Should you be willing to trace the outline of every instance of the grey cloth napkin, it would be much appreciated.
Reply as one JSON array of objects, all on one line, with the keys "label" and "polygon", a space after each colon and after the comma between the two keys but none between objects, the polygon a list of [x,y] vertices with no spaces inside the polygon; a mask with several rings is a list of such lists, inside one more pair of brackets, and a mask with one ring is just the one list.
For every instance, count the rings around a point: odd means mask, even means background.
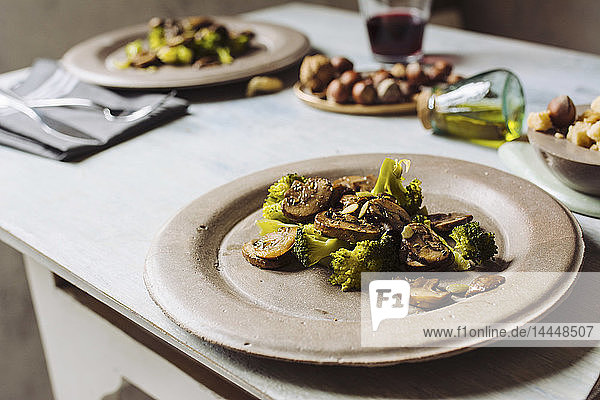
[{"label": "grey cloth napkin", "polygon": [[[188,102],[179,98],[170,98],[160,107],[148,116],[133,122],[111,121],[106,120],[101,111],[88,109],[64,107],[40,108],[36,110],[44,116],[54,128],[60,127],[62,131],[68,131],[73,128],[88,136],[99,140],[99,145],[89,145],[76,143],[46,134],[37,123],[26,116],[9,108],[0,107],[0,144],[56,160],[67,161],[90,155],[132,137],[140,134],[166,122],[183,115],[187,112]],[[58,62],[46,59],[39,59],[31,67],[29,77],[10,90],[24,99],[36,99],[66,97],[77,97],[90,99],[111,107],[134,110],[150,104],[154,104],[165,94],[146,94],[134,93],[118,94],[108,89],[81,82],[62,68]]]}]

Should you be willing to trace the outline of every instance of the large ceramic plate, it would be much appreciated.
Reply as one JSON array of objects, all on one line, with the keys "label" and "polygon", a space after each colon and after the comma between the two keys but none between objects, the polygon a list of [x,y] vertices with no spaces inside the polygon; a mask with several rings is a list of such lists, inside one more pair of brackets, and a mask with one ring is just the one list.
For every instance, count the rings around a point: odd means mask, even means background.
[{"label": "large ceramic plate", "polygon": [[[173,321],[186,330],[210,342],[255,355],[281,359],[324,364],[379,365],[428,359],[462,351],[477,340],[456,347],[368,348],[360,346],[360,293],[345,293],[327,283],[327,272],[319,269],[288,271],[261,270],[248,264],[239,253],[242,243],[258,235],[253,223],[257,217],[268,186],[284,174],[292,172],[333,178],[348,174],[376,174],[383,157],[410,158],[413,162],[408,176],[422,178],[426,203],[430,211],[467,210],[487,229],[495,232],[499,249],[499,258],[508,264],[507,271],[578,271],[581,265],[584,247],[581,231],[572,214],[545,192],[527,181],[482,165],[452,159],[423,155],[399,154],[368,154],[315,159],[276,167],[244,177],[205,194],[180,211],[158,234],[149,251],[146,262],[145,281],[151,297]],[[482,294],[442,309],[411,316],[406,319],[412,325],[431,326],[448,314],[446,308],[451,308],[457,324],[505,322],[529,322],[541,316],[565,296],[576,275],[550,274],[545,282],[530,282],[524,277],[507,280],[503,289]],[[414,335],[414,345],[422,343],[422,335]]]},{"label": "large ceramic plate", "polygon": [[308,39],[302,34],[289,28],[272,24],[255,22],[231,17],[215,17],[215,20],[235,31],[252,30],[256,35],[253,42],[257,49],[246,55],[239,57],[231,64],[198,69],[190,66],[162,66],[154,71],[135,69],[117,69],[114,62],[124,58],[124,45],[133,40],[146,37],[147,29],[146,25],[137,25],[106,33],[85,41],[71,48],[63,57],[62,61],[66,69],[84,81],[109,87],[128,88],[177,88],[220,84],[244,79],[257,75],[280,70],[297,62],[310,48]]}]

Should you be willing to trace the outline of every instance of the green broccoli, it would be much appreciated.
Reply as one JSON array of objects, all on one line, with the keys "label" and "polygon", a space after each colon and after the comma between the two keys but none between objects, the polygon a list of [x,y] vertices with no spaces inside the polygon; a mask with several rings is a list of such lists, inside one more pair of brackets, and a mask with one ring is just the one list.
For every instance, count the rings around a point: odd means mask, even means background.
[{"label": "green broccoli", "polygon": [[276,182],[271,185],[268,190],[268,195],[265,201],[266,203],[271,204],[281,202],[284,198],[285,192],[290,188],[294,181],[298,180],[302,182],[306,182],[306,178],[297,174],[293,173],[294,174],[289,174],[282,177]]},{"label": "green broccoli", "polygon": [[460,254],[465,259],[474,261],[476,263],[480,263],[489,259],[497,252],[497,247],[495,243],[495,238],[493,233],[484,231],[480,226],[478,222],[471,222],[458,226],[453,229],[449,236],[457,242],[453,249]]},{"label": "green broccoli", "polygon": [[331,266],[333,272],[328,281],[333,285],[340,285],[343,291],[354,290],[360,289],[360,280],[362,272],[368,272],[391,271],[398,270],[402,263],[399,257],[399,245],[396,239],[392,235],[385,234],[378,240],[370,240],[358,242],[353,250],[342,248],[331,254]]},{"label": "green broccoli", "polygon": [[154,51],[159,51],[157,50],[166,45],[166,41],[164,35],[164,31],[162,27],[155,27],[150,30],[148,34],[148,40],[149,48]]},{"label": "green broccoli", "polygon": [[173,64],[177,62],[177,55],[178,53],[176,48],[174,47],[164,46],[159,49],[158,48],[157,56],[163,63],[168,64]]},{"label": "green broccoli", "polygon": [[286,223],[291,222],[289,219],[284,216],[282,209],[282,202],[269,204],[265,200],[262,210],[262,214],[265,219],[276,220]]},{"label": "green broccoli", "polygon": [[218,47],[222,46],[224,39],[220,33],[204,28],[198,33],[201,33],[195,37],[194,43],[206,51],[210,53],[215,53]]},{"label": "green broccoli", "polygon": [[284,222],[291,222],[283,215],[282,208],[282,203],[286,191],[290,188],[294,181],[298,180],[304,182],[307,178],[296,174],[288,174],[279,179],[279,180],[270,186],[268,190],[268,194],[263,204],[263,218],[278,220]]},{"label": "green broccoli", "polygon": [[180,45],[175,47],[177,51],[177,61],[181,64],[192,64],[192,63],[194,59],[194,55],[192,49],[189,48],[184,45]]},{"label": "green broccoli", "polygon": [[421,185],[421,181],[417,179],[413,179],[405,188],[402,183],[404,179],[402,176],[404,165],[407,172],[410,167],[410,160],[393,160],[387,157],[382,163],[377,181],[372,191],[373,194],[387,193],[395,197],[399,205],[407,211],[412,216],[418,213],[421,209],[423,199]]},{"label": "green broccoli", "polygon": [[300,263],[305,267],[310,267],[316,264],[321,260],[327,257],[332,253],[337,251],[342,248],[350,247],[349,243],[339,239],[323,236],[320,232],[315,229],[313,224],[308,224],[300,227],[297,231],[293,251]]},{"label": "green broccoli", "polygon": [[260,235],[262,236],[268,233],[275,232],[280,228],[285,227],[298,227],[298,224],[291,224],[285,223],[279,220],[263,218],[256,221],[256,225],[260,230]]},{"label": "green broccoli", "polygon": [[125,46],[125,52],[129,60],[133,59],[135,57],[139,54],[143,52],[143,45],[142,41],[138,39],[129,43]]},{"label": "green broccoli", "polygon": [[423,198],[422,194],[421,181],[415,178],[405,187],[406,191],[406,195],[404,201],[399,200],[399,205],[405,209],[410,215],[414,215],[418,214],[421,209]]},{"label": "green broccoli", "polygon": [[427,225],[430,225],[431,221],[428,219],[427,215],[419,214],[417,214],[413,216],[411,222],[414,223],[419,223]]},{"label": "green broccoli", "polygon": [[237,56],[245,52],[248,48],[250,39],[248,35],[242,34],[237,35],[237,36],[230,38],[228,46],[230,49],[232,55]]},{"label": "green broccoli", "polygon": [[220,62],[223,64],[230,64],[233,62],[233,58],[228,47],[216,47],[216,52]]}]

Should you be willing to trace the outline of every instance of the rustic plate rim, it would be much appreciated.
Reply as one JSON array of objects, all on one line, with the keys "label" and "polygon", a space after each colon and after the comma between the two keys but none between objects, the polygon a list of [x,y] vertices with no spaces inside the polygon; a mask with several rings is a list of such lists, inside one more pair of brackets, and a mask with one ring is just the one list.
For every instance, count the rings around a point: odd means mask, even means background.
[{"label": "rustic plate rim", "polygon": [[[160,243],[161,237],[173,222],[184,214],[191,204],[199,201],[208,194],[217,192],[226,188],[241,184],[244,180],[254,176],[270,175],[300,164],[317,161],[330,161],[335,162],[348,157],[354,157],[358,155],[346,155],[313,159],[274,167],[243,177],[213,190],[190,203],[172,218],[161,230],[153,242],[147,257],[144,275],[144,281],[152,299],[171,320],[181,327],[207,341],[234,350],[249,354],[268,358],[314,364],[362,366],[379,366],[395,364],[402,362],[414,362],[449,356],[471,350],[468,346],[473,343],[467,343],[463,346],[452,348],[419,348],[415,356],[407,358],[405,353],[401,356],[402,352],[397,349],[385,349],[373,352],[370,359],[348,357],[341,359],[311,357],[293,350],[277,354],[267,351],[248,348],[232,342],[225,341],[217,334],[200,335],[187,328],[170,309],[162,304],[164,300],[155,290],[152,274],[153,268],[157,268],[156,262],[153,258],[160,253]],[[585,246],[583,240],[581,228],[571,212],[545,192],[526,180],[496,169],[467,161],[420,154],[402,154],[401,157],[430,157],[469,164],[498,172],[516,180],[519,184],[528,186],[557,203],[563,211],[570,223],[570,227],[576,239],[575,248],[577,253],[569,267],[573,267],[573,272],[578,272],[582,265],[584,250]],[[574,278],[567,284],[561,283],[560,290],[553,289],[550,303],[545,302],[540,312],[534,315],[527,315],[527,322],[536,319],[548,312],[563,299],[573,282]],[[390,154],[361,154],[360,156],[372,157],[379,160]]]},{"label": "rustic plate rim", "polygon": [[[270,30],[279,35],[288,36],[295,47],[284,48],[283,55],[277,55],[265,45],[269,56],[255,65],[223,72],[221,77],[213,77],[209,79],[200,73],[198,77],[184,78],[174,76],[166,78],[162,76],[158,78],[150,72],[145,77],[120,75],[117,71],[113,71],[105,67],[105,59],[96,55],[112,47],[111,53],[119,48],[116,44],[126,38],[139,32],[142,37],[147,28],[144,24],[137,24],[117,29],[97,35],[79,43],[72,47],[62,56],[61,63],[65,68],[83,81],[108,87],[127,89],[149,89],[188,88],[217,85],[244,80],[256,75],[275,72],[290,66],[299,61],[310,49],[310,42],[306,35],[292,28],[266,22],[249,20],[244,18],[223,16],[210,16],[216,20],[225,23],[243,25],[248,29],[263,29]],[[262,39],[257,36],[258,43],[263,44],[271,38]],[[181,65],[177,68],[192,68]],[[219,68],[224,66],[215,66],[210,69]]]}]

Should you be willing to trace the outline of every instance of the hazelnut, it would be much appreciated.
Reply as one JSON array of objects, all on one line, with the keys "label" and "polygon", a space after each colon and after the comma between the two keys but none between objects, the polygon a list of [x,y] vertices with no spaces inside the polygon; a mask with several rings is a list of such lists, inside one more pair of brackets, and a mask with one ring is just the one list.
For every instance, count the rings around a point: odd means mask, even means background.
[{"label": "hazelnut", "polygon": [[339,74],[341,74],[346,71],[351,70],[354,68],[353,64],[351,61],[344,57],[336,56],[338,57],[335,57],[331,58],[331,63],[333,67],[337,72]]},{"label": "hazelnut", "polygon": [[406,69],[405,65],[401,63],[397,63],[391,68],[390,72],[393,77],[400,79],[404,79],[406,76]]},{"label": "hazelnut", "polygon": [[320,91],[324,90],[334,77],[335,71],[328,58],[322,54],[318,54],[313,56],[306,56],[301,65],[299,75],[300,82],[314,91]]},{"label": "hazelnut", "polygon": [[350,87],[341,83],[340,79],[333,79],[327,87],[326,94],[327,100],[336,102],[337,103],[343,103],[347,102],[350,97],[351,92]]},{"label": "hazelnut", "polygon": [[314,78],[303,84],[305,85],[304,86],[314,93],[322,92],[323,88],[327,85],[325,85],[318,79]]},{"label": "hazelnut", "polygon": [[447,77],[451,73],[453,68],[452,64],[444,60],[439,60],[434,63],[433,68],[437,69],[437,70],[442,72],[445,77]]},{"label": "hazelnut", "polygon": [[377,95],[377,93],[373,85],[365,81],[360,81],[354,85],[352,89],[352,96],[354,100],[357,104],[369,105],[375,103]]},{"label": "hazelnut", "polygon": [[427,77],[424,72],[419,63],[409,63],[406,68],[406,76],[408,82],[417,86],[423,85],[427,81]]},{"label": "hazelnut", "polygon": [[464,77],[460,75],[455,74],[451,74],[447,77],[446,82],[451,85],[455,84],[464,79]]},{"label": "hazelnut", "polygon": [[447,62],[442,60],[438,60],[425,72],[431,82],[444,82],[450,74],[452,69],[452,65]]},{"label": "hazelnut", "polygon": [[402,94],[398,85],[394,79],[389,78],[382,81],[377,87],[377,92],[380,102],[386,104],[397,103],[401,101]]},{"label": "hazelnut", "polygon": [[399,81],[398,84],[400,91],[403,96],[403,97],[407,98],[411,96],[417,92],[417,87],[413,85],[406,81]]},{"label": "hazelnut", "polygon": [[561,95],[551,100],[547,107],[551,121],[558,128],[564,128],[570,125],[575,121],[576,115],[576,110],[574,105],[572,101],[569,97],[565,95]]},{"label": "hazelnut", "polygon": [[371,73],[371,78],[375,87],[378,87],[380,83],[386,79],[393,78],[393,76],[387,71],[382,69],[377,71],[372,74]]},{"label": "hazelnut", "polygon": [[342,73],[339,79],[341,83],[345,85],[350,87],[354,85],[354,84],[362,79],[360,75],[360,74],[355,71],[351,70],[349,70]]}]

